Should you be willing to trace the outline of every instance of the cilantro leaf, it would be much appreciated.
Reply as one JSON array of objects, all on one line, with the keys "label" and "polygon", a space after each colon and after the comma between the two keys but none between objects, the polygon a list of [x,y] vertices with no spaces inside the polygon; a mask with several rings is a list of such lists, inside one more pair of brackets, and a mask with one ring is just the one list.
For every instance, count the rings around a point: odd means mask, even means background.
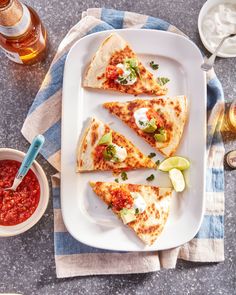
[{"label": "cilantro leaf", "polygon": [[157,83],[161,86],[165,85],[167,83],[171,80],[170,79],[166,77],[158,77],[157,79]]},{"label": "cilantro leaf", "polygon": [[121,174],[121,177],[123,181],[127,180],[128,178],[127,174],[124,170]]},{"label": "cilantro leaf", "polygon": [[154,63],[154,61],[151,61],[149,65],[150,65],[150,66],[153,70],[157,70],[159,67],[159,65]]},{"label": "cilantro leaf", "polygon": [[145,179],[148,181],[153,181],[155,177],[152,173],[150,176]]},{"label": "cilantro leaf", "polygon": [[120,84],[125,85],[128,83],[127,79],[123,77],[118,77],[118,80]]},{"label": "cilantro leaf", "polygon": [[150,158],[152,158],[156,156],[156,153],[151,152],[148,156]]},{"label": "cilantro leaf", "polygon": [[126,58],[125,61],[126,66],[128,67],[131,72],[131,73],[135,78],[136,76],[140,77],[140,73],[138,65],[138,63],[137,59],[133,58]]},{"label": "cilantro leaf", "polygon": [[154,163],[158,166],[160,164],[160,160],[158,160]]},{"label": "cilantro leaf", "polygon": [[119,179],[117,178],[116,177],[115,182],[119,183]]},{"label": "cilantro leaf", "polygon": [[114,157],[115,157],[116,153],[116,151],[114,145],[110,144],[110,146],[109,144],[103,152],[103,155],[104,159],[109,161],[110,160]]},{"label": "cilantro leaf", "polygon": [[120,162],[119,158],[115,156],[114,155],[113,160],[116,164],[117,163]]},{"label": "cilantro leaf", "polygon": [[142,127],[144,124],[144,122],[140,120],[139,119],[139,123]]}]

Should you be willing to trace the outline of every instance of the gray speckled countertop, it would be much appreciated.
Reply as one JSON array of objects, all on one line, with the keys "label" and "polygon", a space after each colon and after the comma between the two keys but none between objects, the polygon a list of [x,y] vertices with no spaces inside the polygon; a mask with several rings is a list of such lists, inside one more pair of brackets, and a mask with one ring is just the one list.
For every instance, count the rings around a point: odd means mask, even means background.
[{"label": "gray speckled countertop", "polygon": [[[82,277],[67,279],[56,279],[53,246],[53,218],[51,201],[45,215],[35,227],[22,235],[12,238],[0,239],[0,292],[18,292],[25,295],[42,294],[56,295],[67,294],[163,294],[167,295],[172,294],[219,294],[230,295],[236,293],[236,259],[235,255],[236,239],[235,229],[236,217],[236,206],[235,202],[236,190],[236,171],[225,170],[225,177],[225,262],[217,264],[192,263],[180,261],[175,270],[163,270],[155,273],[135,275],[125,275]],[[104,6],[124,10],[128,10],[160,17],[175,25],[182,30],[204,50],[200,41],[197,29],[197,17],[204,0],[145,0],[141,1],[111,0],[89,0],[85,1],[75,0],[60,1],[56,0],[46,1],[29,0],[24,2],[34,7],[38,12],[48,31],[50,42],[50,51],[46,60],[30,67],[23,67],[8,61],[0,52],[0,146],[16,148],[26,152],[28,144],[20,132],[24,119],[54,55],[59,42],[67,32],[80,18],[81,12],[89,7],[99,7]],[[230,59],[218,59],[215,68],[217,74],[223,84],[226,100],[229,101],[236,97],[236,58]],[[236,135],[230,134],[224,134],[226,151],[236,148]],[[39,156],[39,160],[49,177],[55,172],[43,158]]]}]

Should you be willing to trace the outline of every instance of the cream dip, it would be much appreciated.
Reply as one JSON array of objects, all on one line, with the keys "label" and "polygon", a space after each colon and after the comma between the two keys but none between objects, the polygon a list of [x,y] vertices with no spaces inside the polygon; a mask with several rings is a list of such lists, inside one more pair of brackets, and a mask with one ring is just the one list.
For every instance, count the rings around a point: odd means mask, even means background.
[{"label": "cream dip", "polygon": [[[224,36],[228,35],[236,32],[236,2],[233,4],[225,2],[217,5],[210,9],[207,13],[203,18],[202,23],[202,32],[205,38],[207,45],[214,51]],[[227,54],[236,54],[236,37],[234,37],[226,40],[221,48],[220,53]]]}]

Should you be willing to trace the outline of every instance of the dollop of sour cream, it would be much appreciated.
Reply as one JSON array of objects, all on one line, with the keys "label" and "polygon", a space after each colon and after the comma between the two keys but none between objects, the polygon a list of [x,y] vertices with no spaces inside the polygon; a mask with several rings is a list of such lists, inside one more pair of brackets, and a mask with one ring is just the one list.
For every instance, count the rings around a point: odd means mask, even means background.
[{"label": "dollop of sour cream", "polygon": [[135,122],[139,129],[144,130],[146,126],[149,121],[149,119],[148,119],[146,114],[148,110],[148,108],[140,108],[135,111],[133,115],[134,115]]},{"label": "dollop of sour cream", "polygon": [[110,160],[112,162],[123,162],[127,157],[127,151],[125,147],[121,147],[121,146],[115,144],[111,144],[114,146],[115,150],[115,157]]},{"label": "dollop of sour cream", "polygon": [[[128,82],[123,85],[132,85],[137,81],[137,77],[132,77],[131,79],[130,73],[131,75],[131,71],[128,69],[127,69],[125,65],[121,63],[120,63],[115,66],[123,70],[123,74],[118,77],[124,79]],[[120,80],[116,79],[118,80],[115,80],[117,83],[122,84]]]},{"label": "dollop of sour cream", "polygon": [[134,209],[138,209],[139,211],[139,213],[141,213],[145,211],[146,207],[147,206],[145,201],[141,194],[137,192],[130,192],[131,195],[134,201],[133,208]]},{"label": "dollop of sour cream", "polygon": [[[214,50],[216,49],[223,37],[236,32],[236,4],[226,3],[222,3],[215,6],[207,13],[203,19],[202,24],[202,31],[205,37],[206,42],[211,49]],[[236,37],[234,37],[226,40],[221,48],[220,53],[227,54],[236,54]]]}]

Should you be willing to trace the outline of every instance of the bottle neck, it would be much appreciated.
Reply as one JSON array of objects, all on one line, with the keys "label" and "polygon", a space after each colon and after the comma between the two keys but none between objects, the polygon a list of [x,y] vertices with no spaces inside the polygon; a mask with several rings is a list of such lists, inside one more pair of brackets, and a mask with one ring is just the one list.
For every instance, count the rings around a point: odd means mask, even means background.
[{"label": "bottle neck", "polygon": [[[2,1],[0,0],[0,25],[3,26],[13,26],[17,23],[19,22],[22,17],[23,13],[23,8],[20,2],[17,0]],[[5,6],[4,4],[5,2]]]},{"label": "bottle neck", "polygon": [[[8,0],[8,4],[6,0],[0,0],[0,33],[5,36],[8,37],[16,37],[21,35],[25,33],[27,30],[31,22],[31,18],[30,13],[28,9],[25,5],[21,3],[17,0]],[[3,7],[3,2],[5,3],[5,7]]]}]

